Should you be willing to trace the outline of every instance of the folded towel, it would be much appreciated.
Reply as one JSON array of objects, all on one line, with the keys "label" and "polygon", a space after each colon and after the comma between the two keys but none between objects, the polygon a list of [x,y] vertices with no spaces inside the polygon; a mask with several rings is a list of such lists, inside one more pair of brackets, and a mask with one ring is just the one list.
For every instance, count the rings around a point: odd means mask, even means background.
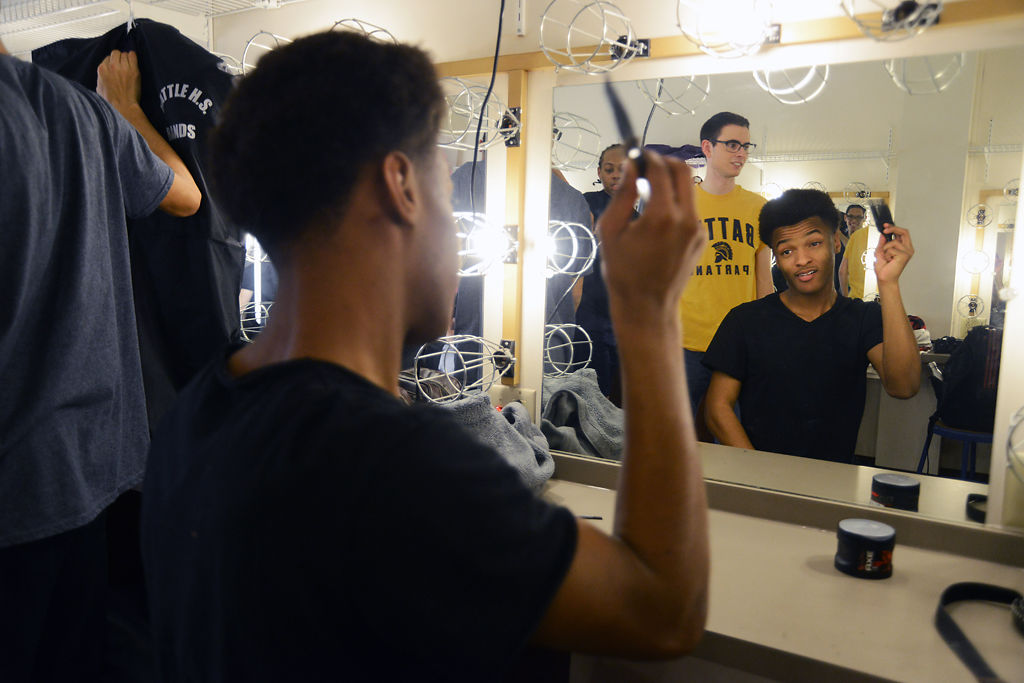
[{"label": "folded towel", "polygon": [[544,378],[542,395],[542,430],[548,438],[551,447],[618,461],[622,458],[624,434],[624,420],[623,411],[608,400],[600,391],[596,373],[592,368],[585,368],[568,375]]},{"label": "folded towel", "polygon": [[500,412],[493,407],[487,393],[477,393],[456,401],[440,404],[441,407],[451,412],[459,422],[485,444],[493,448],[516,469],[524,483],[537,492],[554,473],[554,462],[545,436],[531,421],[527,410],[521,403],[513,402],[504,407]]}]

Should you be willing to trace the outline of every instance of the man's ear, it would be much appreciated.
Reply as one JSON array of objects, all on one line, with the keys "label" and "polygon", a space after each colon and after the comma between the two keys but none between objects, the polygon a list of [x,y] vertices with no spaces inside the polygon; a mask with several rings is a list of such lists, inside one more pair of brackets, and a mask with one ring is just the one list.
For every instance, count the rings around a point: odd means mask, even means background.
[{"label": "man's ear", "polygon": [[417,214],[420,199],[418,193],[415,174],[415,168],[410,158],[400,151],[395,150],[387,154],[381,163],[380,167],[383,178],[382,198],[387,212],[398,224],[408,226],[414,223]]},{"label": "man's ear", "polygon": [[833,231],[832,236],[833,245],[835,254],[839,254],[841,250],[842,246],[842,242],[837,230]]},{"label": "man's ear", "polygon": [[712,151],[713,145],[710,140],[702,140],[700,144],[703,153],[705,158],[709,158]]}]

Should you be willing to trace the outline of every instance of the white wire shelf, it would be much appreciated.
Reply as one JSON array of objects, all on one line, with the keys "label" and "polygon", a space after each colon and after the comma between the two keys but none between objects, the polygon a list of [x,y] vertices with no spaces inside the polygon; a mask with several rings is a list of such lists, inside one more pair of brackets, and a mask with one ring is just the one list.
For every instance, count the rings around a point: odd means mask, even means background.
[{"label": "white wire shelf", "polygon": [[750,163],[800,162],[819,161],[873,160],[879,160],[887,163],[894,156],[888,149],[879,151],[843,151],[827,152],[799,151],[769,154],[751,155]]}]

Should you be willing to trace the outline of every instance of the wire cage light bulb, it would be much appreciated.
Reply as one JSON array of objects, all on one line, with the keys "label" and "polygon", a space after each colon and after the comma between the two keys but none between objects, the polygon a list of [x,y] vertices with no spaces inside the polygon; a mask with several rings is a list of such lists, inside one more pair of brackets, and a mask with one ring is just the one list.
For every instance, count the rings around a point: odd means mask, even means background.
[{"label": "wire cage light bulb", "polygon": [[555,377],[564,376],[588,367],[592,359],[592,340],[584,328],[575,324],[545,325],[544,340],[544,377]]},{"label": "wire cage light bulb", "polygon": [[1003,194],[1004,198],[1014,203],[1018,202],[1020,179],[1015,177],[1006,183],[1003,188]]},{"label": "wire cage light bulb", "polygon": [[770,36],[772,29],[773,6],[771,0],[677,0],[677,25],[684,36],[705,53],[720,58],[734,58],[756,53]]},{"label": "wire cage light bulb", "polygon": [[244,49],[241,61],[242,73],[246,74],[257,66],[259,59],[269,52],[282,46],[294,42],[290,39],[267,31],[259,31],[248,40]]},{"label": "wire cage light bulb", "polygon": [[439,80],[446,103],[446,112],[441,124],[438,141],[439,146],[454,149],[473,150],[478,126],[480,130],[479,148],[486,149],[518,131],[520,122],[494,93],[487,97],[488,87],[449,76]]},{"label": "wire cage light bulb", "polygon": [[706,75],[692,75],[671,78],[645,79],[635,81],[638,88],[652,103],[655,107],[671,116],[676,116],[685,114],[694,115],[696,110],[707,101],[710,91],[710,77]]},{"label": "wire cage light bulb", "polygon": [[972,250],[962,255],[961,260],[961,266],[964,271],[972,275],[984,272],[990,266],[990,258],[986,252],[978,250]]},{"label": "wire cage light bulb", "polygon": [[597,241],[592,231],[583,224],[551,219],[547,236],[542,245],[547,258],[547,277],[558,275],[576,276],[585,273],[591,268],[597,252]]},{"label": "wire cage light bulb", "polygon": [[857,181],[852,181],[845,186],[843,192],[843,200],[850,203],[857,203],[857,200],[866,199],[871,197],[871,192],[869,188],[865,183]]},{"label": "wire cage light bulb", "polygon": [[500,345],[475,335],[454,335],[442,337],[420,347],[415,357],[413,372],[416,385],[421,395],[435,403],[451,402],[475,393],[486,391],[507,371],[512,367],[513,359],[511,353]]},{"label": "wire cage light bulb", "polygon": [[347,18],[335,22],[331,30],[348,31],[358,33],[378,42],[397,44],[398,42],[394,36],[387,29],[359,19],[353,18]]},{"label": "wire cage light bulb", "polygon": [[991,224],[994,216],[993,209],[986,204],[981,203],[975,205],[968,209],[965,215],[966,222],[973,227],[978,228],[984,228]]},{"label": "wire cage light bulb", "polygon": [[922,56],[886,60],[884,64],[885,69],[896,86],[910,95],[928,95],[937,94],[947,89],[962,71],[966,60],[966,53]]},{"label": "wire cage light bulb", "polygon": [[495,265],[503,262],[515,251],[516,245],[505,230],[498,226],[491,225],[483,214],[468,212],[454,212],[453,217],[456,223],[456,232],[459,243],[460,264],[458,273],[460,277],[476,276],[485,274]]},{"label": "wire cage light bulb", "polygon": [[803,189],[811,189],[827,193],[828,191],[826,186],[822,182],[812,180],[807,182],[803,185]]},{"label": "wire cage light bulb", "polygon": [[977,295],[964,295],[957,303],[956,309],[958,314],[965,319],[972,319],[980,317],[986,309],[986,303],[984,299]]},{"label": "wire cage light bulb", "polygon": [[780,103],[792,105],[807,103],[817,97],[823,90],[828,81],[830,70],[828,65],[771,70],[756,70],[752,72],[753,78],[758,85]]},{"label": "wire cage light bulb", "polygon": [[782,195],[784,191],[783,187],[777,183],[774,182],[770,182],[763,185],[761,189],[761,194],[765,199],[770,200],[776,199]]},{"label": "wire cage light bulb", "polygon": [[601,136],[596,126],[584,117],[568,112],[555,112],[553,115],[551,160],[553,168],[570,171],[585,171],[596,167],[599,163],[601,148]]},{"label": "wire cage light bulb", "polygon": [[632,60],[643,48],[637,40],[630,20],[615,4],[601,0],[553,0],[544,11],[540,24],[540,48],[556,69],[565,69],[590,74],[609,72]]},{"label": "wire cage light bulb", "polygon": [[881,42],[905,40],[919,34],[938,21],[943,7],[943,1],[920,2],[908,0],[840,0],[840,5],[844,12],[858,27],[864,35]]}]

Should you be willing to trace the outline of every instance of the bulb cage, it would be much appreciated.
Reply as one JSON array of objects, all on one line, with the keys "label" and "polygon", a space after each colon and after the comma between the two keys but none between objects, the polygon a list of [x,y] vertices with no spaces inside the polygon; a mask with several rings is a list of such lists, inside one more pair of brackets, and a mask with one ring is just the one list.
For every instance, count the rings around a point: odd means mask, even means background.
[{"label": "bulb cage", "polygon": [[592,359],[592,341],[585,329],[575,324],[545,325],[544,342],[544,377],[558,377],[567,375],[582,369],[588,367]]},{"label": "bulb cage", "polygon": [[676,10],[678,27],[685,37],[703,52],[717,58],[736,58],[756,53],[772,34],[773,5],[769,0],[678,0]]},{"label": "bulb cage", "polygon": [[840,0],[839,4],[845,13],[858,27],[864,35],[881,42],[905,40],[919,34],[938,21],[944,3],[940,1],[931,2],[867,0]]},{"label": "bulb cage", "polygon": [[[506,372],[511,368],[514,360],[510,352],[500,345],[480,337],[472,335],[453,335],[443,337],[420,347],[415,357],[414,368],[415,383],[421,395],[435,403],[451,402],[475,393],[486,391]],[[424,376],[423,369],[436,371],[440,373],[431,377]]]},{"label": "bulb cage", "polygon": [[584,117],[568,112],[554,112],[553,119],[552,155],[551,160],[553,168],[568,171],[585,171],[598,167],[601,149],[601,136],[596,126]]},{"label": "bulb cage", "polygon": [[597,241],[592,231],[584,224],[553,220],[549,224],[548,240],[550,249],[547,264],[547,277],[558,275],[577,276],[586,273],[592,266],[597,253]]},{"label": "bulb cage", "polygon": [[637,87],[652,103],[655,107],[671,116],[676,116],[685,114],[694,115],[696,111],[708,98],[710,91],[710,77],[706,75],[692,75],[670,78],[636,80]]},{"label": "bulb cage", "polygon": [[601,0],[590,1],[580,0],[553,0],[544,11],[540,24],[540,48],[557,70],[564,69],[590,74],[596,74],[609,72],[627,63],[643,51],[643,47],[636,38],[629,18],[614,4]]},{"label": "bulb cage", "polygon": [[966,60],[966,53],[957,53],[950,55],[938,55],[891,59],[885,62],[884,67],[896,86],[910,95],[930,95],[937,94],[947,89],[962,71]]},{"label": "bulb cage", "polygon": [[801,75],[801,68],[772,70],[754,70],[752,75],[757,85],[779,102],[788,105],[804,104],[816,98],[824,89],[828,82],[830,67],[826,65],[816,65],[810,67],[806,67],[806,71]]},{"label": "bulb cage", "polygon": [[[453,77],[439,79],[446,103],[446,114],[442,122],[438,142],[439,146],[452,149],[475,150],[474,141],[479,125],[480,129],[479,149],[486,149],[517,134],[520,128],[519,118],[493,92],[487,97],[488,87]],[[487,100],[484,111],[485,96]]]}]

